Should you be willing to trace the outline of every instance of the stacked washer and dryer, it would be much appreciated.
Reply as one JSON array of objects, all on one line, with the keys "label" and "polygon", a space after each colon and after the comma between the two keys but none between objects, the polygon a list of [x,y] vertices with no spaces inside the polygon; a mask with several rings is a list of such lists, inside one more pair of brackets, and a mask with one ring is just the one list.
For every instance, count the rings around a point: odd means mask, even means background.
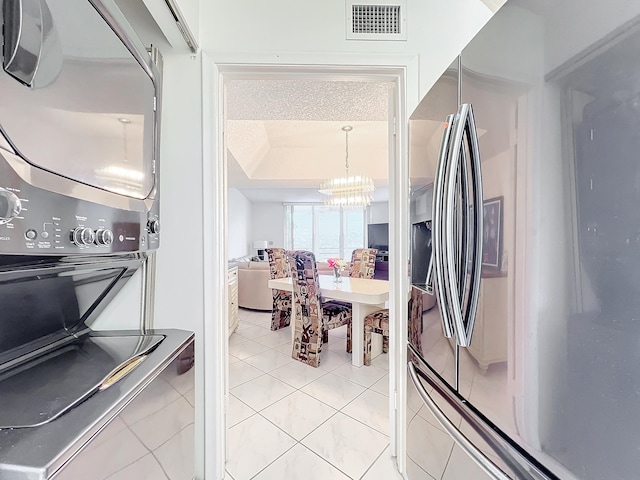
[{"label": "stacked washer and dryer", "polygon": [[[112,0],[0,0],[3,32],[2,69],[0,73],[0,406],[0,480],[92,479],[191,479],[194,475],[193,333],[180,330],[151,330],[153,253],[159,246],[159,184],[158,153],[160,76],[150,56]],[[96,321],[131,278],[141,291],[137,308],[124,309],[122,324],[131,325],[131,330],[98,330]]]}]

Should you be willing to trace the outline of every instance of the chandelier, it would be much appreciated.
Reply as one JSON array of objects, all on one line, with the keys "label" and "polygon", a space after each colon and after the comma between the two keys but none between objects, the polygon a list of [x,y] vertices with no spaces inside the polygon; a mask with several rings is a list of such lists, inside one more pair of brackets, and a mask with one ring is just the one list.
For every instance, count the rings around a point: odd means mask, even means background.
[{"label": "chandelier", "polygon": [[371,203],[375,187],[373,181],[369,177],[361,176],[349,176],[349,133],[353,128],[350,126],[345,126],[341,128],[345,133],[346,155],[345,161],[346,175],[343,177],[334,178],[327,180],[321,184],[319,192],[325,196],[324,201],[325,205],[348,207],[353,206],[367,206]]}]

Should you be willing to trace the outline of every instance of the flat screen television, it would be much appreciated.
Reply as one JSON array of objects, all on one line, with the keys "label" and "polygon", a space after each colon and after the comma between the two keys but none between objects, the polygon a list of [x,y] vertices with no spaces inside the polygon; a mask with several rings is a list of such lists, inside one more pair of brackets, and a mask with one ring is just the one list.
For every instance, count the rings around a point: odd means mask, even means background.
[{"label": "flat screen television", "polygon": [[412,224],[411,237],[411,255],[410,259],[411,265],[411,281],[412,285],[422,290],[426,291],[427,276],[431,260],[432,248],[431,221],[424,221]]},{"label": "flat screen television", "polygon": [[380,223],[378,224],[368,224],[367,228],[368,248],[373,248],[377,249],[379,253],[388,252],[389,248],[389,223]]}]

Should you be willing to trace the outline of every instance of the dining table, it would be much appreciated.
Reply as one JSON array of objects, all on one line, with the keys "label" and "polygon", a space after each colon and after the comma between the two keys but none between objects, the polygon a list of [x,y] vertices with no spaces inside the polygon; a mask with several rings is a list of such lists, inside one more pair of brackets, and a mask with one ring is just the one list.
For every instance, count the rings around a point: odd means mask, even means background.
[{"label": "dining table", "polygon": [[[320,293],[324,299],[331,299],[351,303],[352,307],[352,365],[358,367],[362,366],[364,362],[364,320],[367,315],[384,307],[389,298],[389,282],[385,280],[345,277],[341,277],[341,282],[336,281],[334,275],[319,275]],[[294,288],[290,277],[270,279],[268,283],[269,288],[292,292]],[[382,341],[374,343],[374,349],[381,350]],[[375,350],[371,355],[375,357]]]}]

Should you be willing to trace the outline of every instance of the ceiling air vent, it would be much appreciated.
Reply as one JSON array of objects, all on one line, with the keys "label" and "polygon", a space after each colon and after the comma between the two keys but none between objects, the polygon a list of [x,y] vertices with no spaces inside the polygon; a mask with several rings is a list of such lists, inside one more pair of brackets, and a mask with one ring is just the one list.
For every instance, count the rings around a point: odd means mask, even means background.
[{"label": "ceiling air vent", "polygon": [[369,0],[365,2],[357,0],[346,0],[346,38],[361,40],[406,40],[406,0]]}]

